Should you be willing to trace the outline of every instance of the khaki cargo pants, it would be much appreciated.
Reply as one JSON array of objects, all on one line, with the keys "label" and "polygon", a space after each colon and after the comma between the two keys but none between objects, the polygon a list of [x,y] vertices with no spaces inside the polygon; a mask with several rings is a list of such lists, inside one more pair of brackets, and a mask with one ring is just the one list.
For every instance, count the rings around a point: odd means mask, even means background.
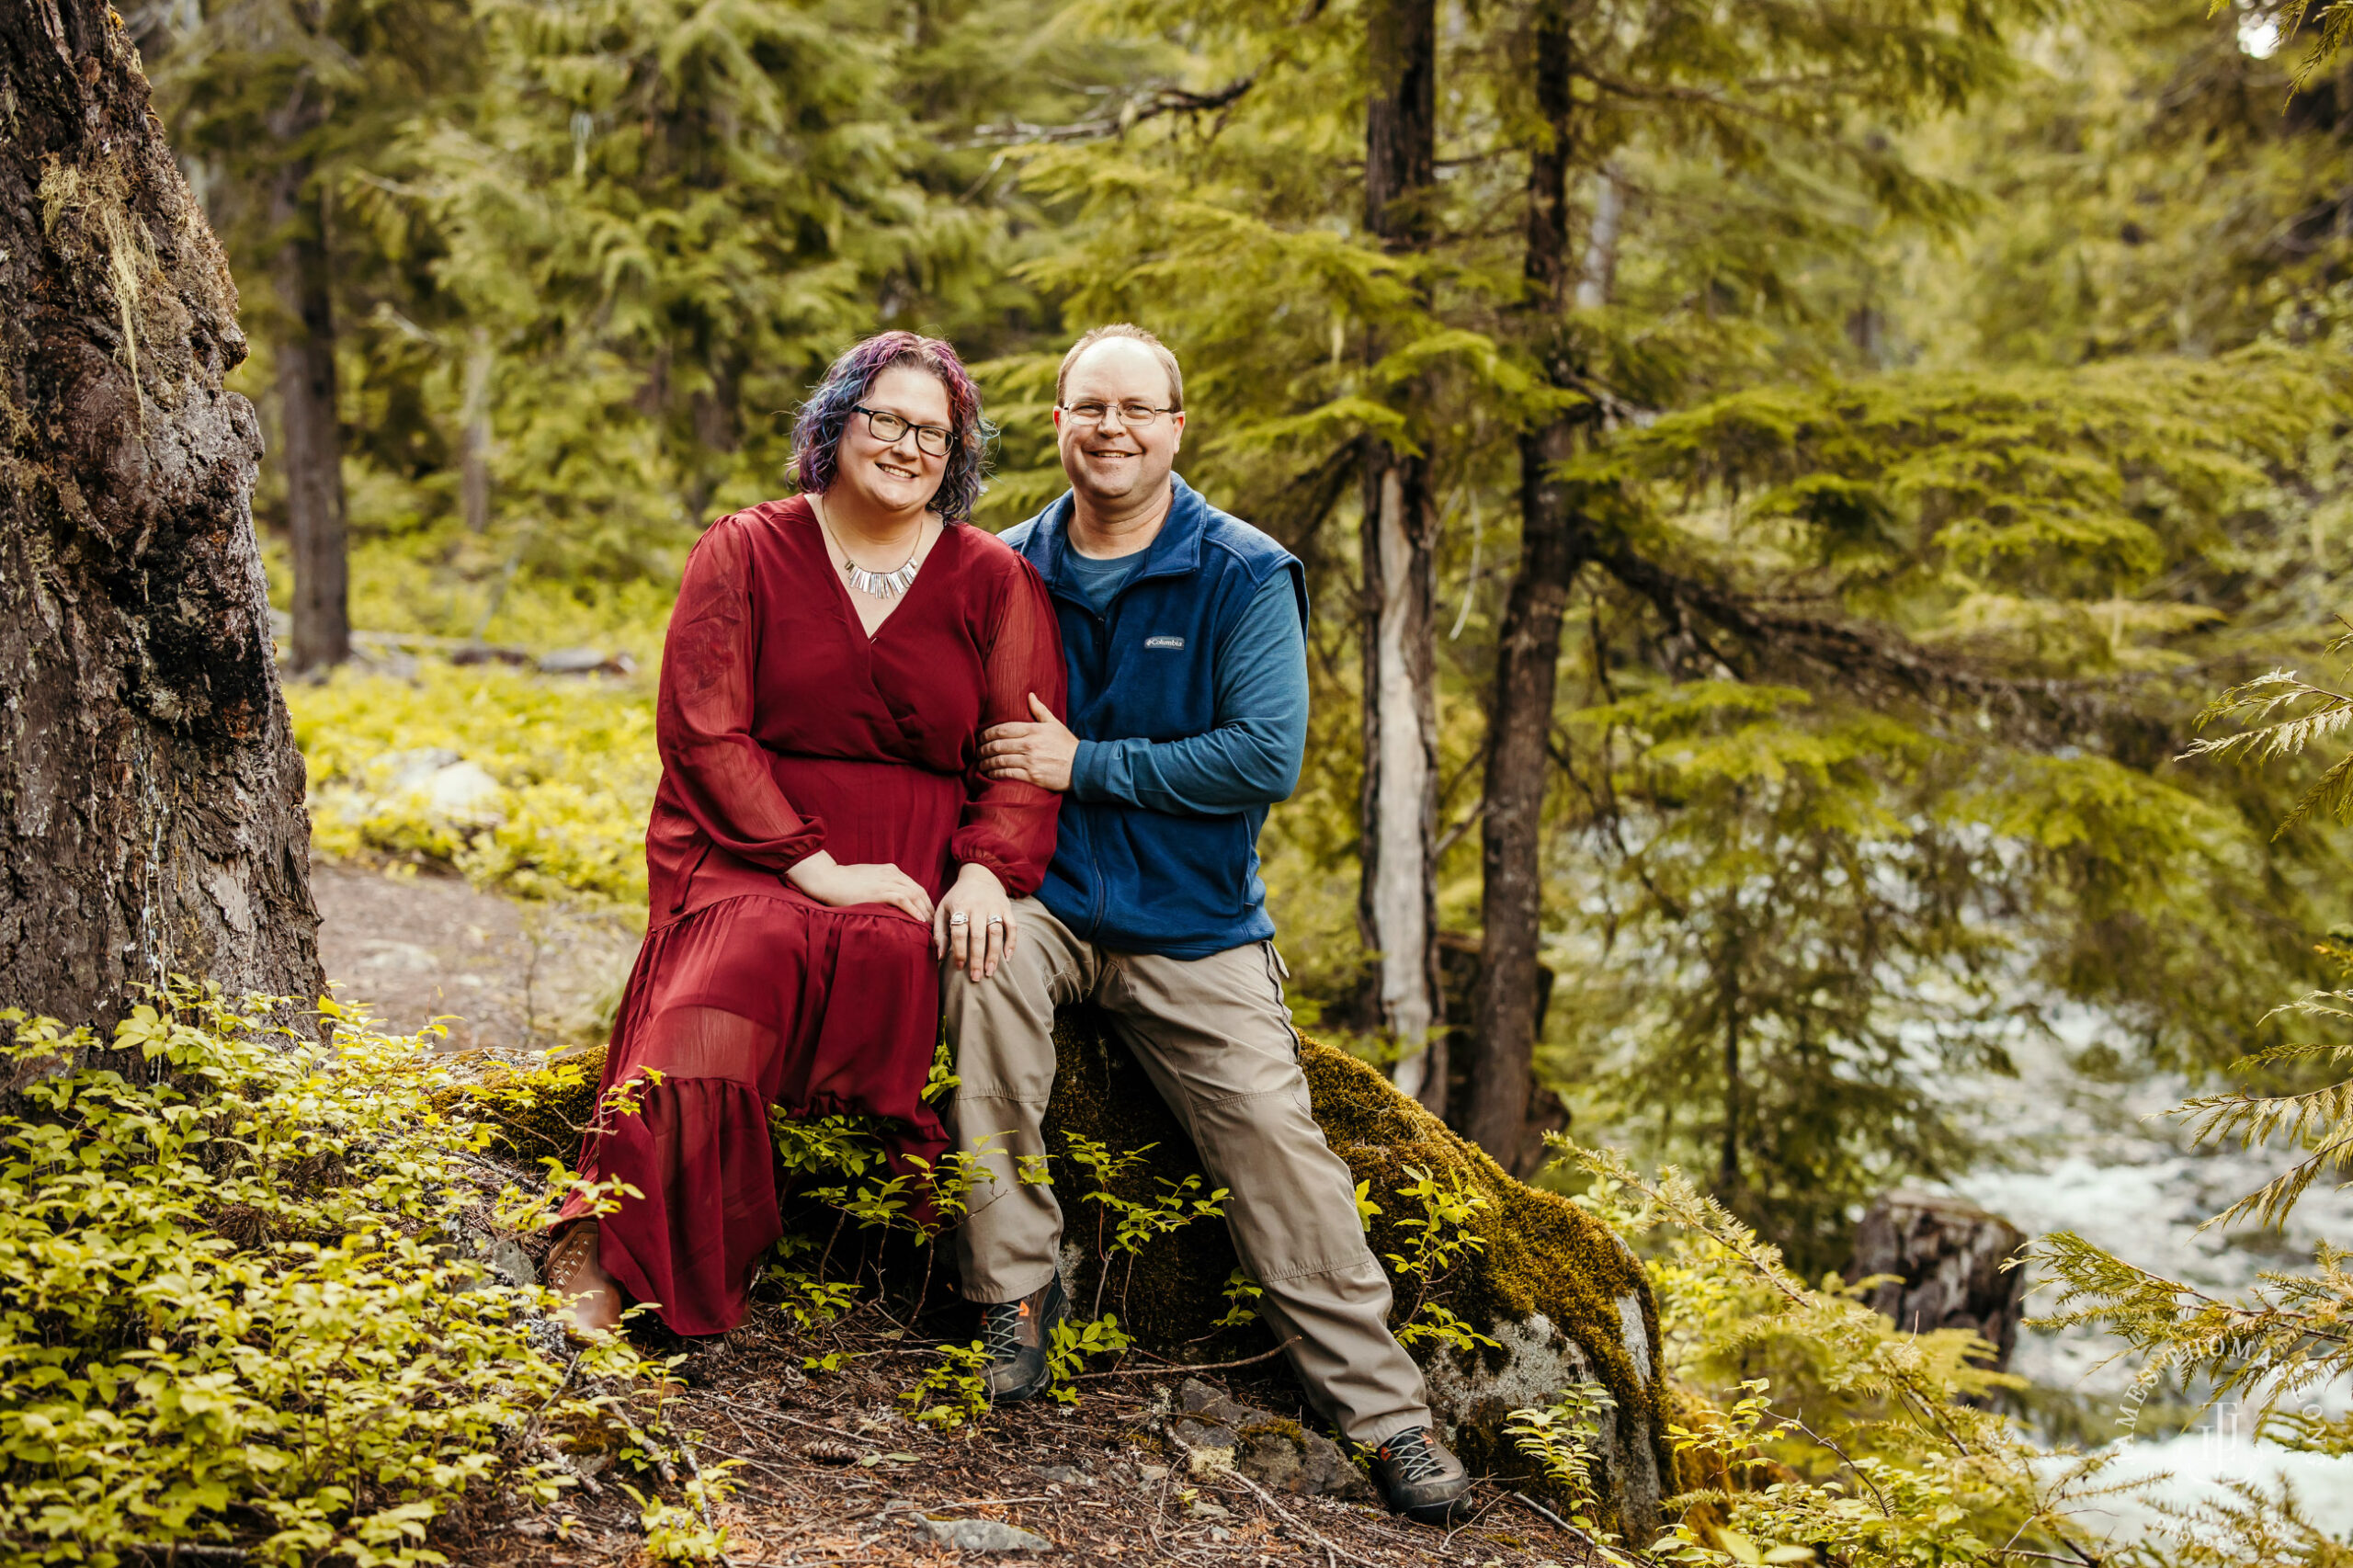
[{"label": "khaki cargo pants", "polygon": [[995,1180],[974,1182],[970,1217],[956,1233],[962,1294],[984,1304],[1017,1300],[1041,1287],[1056,1270],[1063,1217],[1050,1186],[1015,1180],[1016,1158],[1046,1153],[1040,1129],[1056,1068],[1051,1028],[1056,1006],[1090,1002],[1102,1008],[1197,1145],[1212,1186],[1230,1188],[1226,1215],[1239,1259],[1265,1291],[1258,1307],[1287,1353],[1313,1405],[1348,1438],[1370,1445],[1430,1419],[1421,1373],[1385,1327],[1392,1292],[1365,1242],[1349,1174],[1313,1118],[1272,943],[1256,943],[1193,960],[1105,950],[1077,938],[1034,898],[1015,904],[1019,941],[995,978],[973,983],[951,964],[943,969],[942,1000],[960,1080],[953,1118],[958,1146],[983,1162]]}]

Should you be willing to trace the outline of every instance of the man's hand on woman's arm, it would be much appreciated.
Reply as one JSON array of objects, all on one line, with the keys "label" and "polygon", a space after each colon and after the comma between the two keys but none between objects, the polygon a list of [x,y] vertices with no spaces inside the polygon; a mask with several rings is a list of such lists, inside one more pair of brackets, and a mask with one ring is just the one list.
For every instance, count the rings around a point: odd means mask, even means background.
[{"label": "man's hand on woman's arm", "polygon": [[1015,779],[1057,792],[1068,792],[1079,740],[1033,692],[1028,699],[1036,722],[998,723],[983,732],[980,757],[981,771],[990,778]]}]

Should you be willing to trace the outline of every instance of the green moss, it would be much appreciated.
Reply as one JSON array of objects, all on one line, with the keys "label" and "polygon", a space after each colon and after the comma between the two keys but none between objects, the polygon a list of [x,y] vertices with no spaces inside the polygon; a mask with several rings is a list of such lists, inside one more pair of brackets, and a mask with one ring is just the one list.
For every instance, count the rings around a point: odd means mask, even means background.
[{"label": "green moss", "polygon": [[491,1143],[495,1150],[531,1164],[551,1156],[572,1165],[578,1156],[582,1134],[594,1111],[608,1050],[603,1045],[552,1059],[542,1066],[522,1070],[498,1063],[476,1080],[446,1091],[445,1098],[464,1100],[470,1112],[496,1129]]}]

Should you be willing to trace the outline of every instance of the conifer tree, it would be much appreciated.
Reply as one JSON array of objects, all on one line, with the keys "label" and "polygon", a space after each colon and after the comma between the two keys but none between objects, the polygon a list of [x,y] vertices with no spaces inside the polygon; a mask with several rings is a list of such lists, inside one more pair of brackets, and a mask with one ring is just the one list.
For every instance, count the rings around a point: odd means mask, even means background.
[{"label": "conifer tree", "polygon": [[1812,390],[1761,388],[1666,416],[1569,465],[1580,505],[1610,525],[1608,626],[1578,676],[1597,699],[1570,726],[1578,837],[1595,857],[1571,887],[1607,919],[1572,923],[1584,1034],[1608,1071],[1594,1086],[1667,1149],[1711,1154],[1720,1195],[1814,1265],[1838,1261],[1841,1210],[1906,1174],[1951,1170],[1965,1153],[1937,1082],[1945,1067],[1992,1064],[2042,999],[2100,1003],[2159,1061],[2211,1062],[2270,986],[2297,976],[2326,885],[2325,845],[2267,846],[2272,803],[2184,778],[2169,766],[2190,716],[2171,671],[2246,653],[2295,602],[2310,487],[2342,494],[2329,457],[2353,391],[2329,358],[2262,349],[2218,361],[2135,360],[2070,372],[1890,376]]},{"label": "conifer tree", "polygon": [[[1001,113],[1085,103],[1089,78],[1126,69],[1132,51],[1122,44],[1090,51],[1051,37],[1034,3],[932,6],[902,19],[858,6],[668,0],[483,1],[489,76],[480,96],[415,126],[408,142],[425,220],[441,247],[432,271],[449,318],[483,336],[452,339],[463,354],[487,353],[502,517],[545,568],[615,577],[665,572],[669,551],[714,514],[778,494],[787,486],[790,415],[830,358],[858,335],[891,325],[958,332],[975,353],[1030,308],[1029,290],[1004,275],[1006,231],[994,148],[969,145]],[[1032,99],[1017,89],[1066,72],[1069,77]]]},{"label": "conifer tree", "polygon": [[[1203,393],[1195,425],[1204,457],[1252,513],[1281,523],[1328,574],[1346,563],[1320,538],[1341,493],[1327,482],[1341,445],[1419,453],[1432,528],[1449,510],[1521,508],[1520,562],[1493,676],[1480,665],[1483,638],[1439,652],[1430,632],[1357,628],[1355,690],[1371,736],[1383,733],[1383,657],[1404,690],[1424,648],[1436,679],[1454,666],[1498,693],[1484,799],[1466,789],[1483,760],[1478,733],[1439,724],[1429,847],[1460,837],[1435,819],[1485,812],[1491,889],[1483,1005],[1491,1016],[1455,1117],[1472,1114],[1506,1158],[1518,1158],[1533,1026],[1540,876],[1536,865],[1559,625],[1579,563],[1600,555],[1551,475],[1578,430],[1756,375],[1768,342],[1831,363],[1844,344],[1805,270],[1863,244],[1881,217],[1935,221],[1960,210],[1952,191],[1911,171],[1881,133],[1920,111],[1956,104],[2007,69],[2004,40],[1979,6],[1938,4],[1719,8],[1631,3],[1595,7],[1506,6],[1435,48],[1444,91],[1432,156],[1449,174],[1416,187],[1404,237],[1355,218],[1347,199],[1398,182],[1376,156],[1359,178],[1339,142],[1345,106],[1363,103],[1370,125],[1387,124],[1385,11],[1318,13],[1303,27],[1222,8],[1201,18],[1194,86],[1246,76],[1259,86],[1214,121],[1136,131],[1109,157],[1041,149],[1029,166],[1045,196],[1077,205],[1085,245],[1035,274],[1086,314],[1149,313],[1185,343]],[[1572,250],[1582,229],[1599,279],[1616,249],[1574,206],[1606,167],[1622,191],[1629,157],[1670,217],[1630,230],[1638,292],[1585,319],[1572,313]],[[1366,754],[1358,862],[1367,890],[1381,885],[1377,748]],[[1399,994],[1392,971],[1412,965],[1365,919],[1376,997]],[[1379,581],[1381,494],[1365,490],[1357,570]],[[1364,1020],[1395,1038],[1389,1008],[1376,1004]],[[1411,530],[1391,530],[1403,562]]]},{"label": "conifer tree", "polygon": [[1979,228],[1961,250],[1919,251],[1904,265],[1894,324],[1927,362],[2065,364],[2138,352],[2224,353],[2274,331],[2309,343],[2347,312],[2343,283],[2353,249],[2353,60],[2319,47],[2323,21],[2342,34],[2345,7],[2316,14],[2302,5],[2214,7],[2131,0],[2107,10],[2098,28],[2051,29],[2017,87],[1966,123],[1945,128],[1925,149],[1936,165],[1983,192],[2005,218]]},{"label": "conifer tree", "polygon": [[[1588,548],[1583,517],[1574,513],[1556,469],[1572,456],[1582,407],[1543,408],[1518,437],[1520,554],[1498,631],[1484,767],[1480,969],[1465,1078],[1467,1104],[1459,1111],[1461,1131],[1522,1175],[1529,1174],[1525,1148],[1540,998],[1540,943],[1543,915],[1543,805],[1552,771],[1550,752],[1563,617]],[[1559,0],[1541,0],[1533,8],[1528,58],[1533,110],[1529,148],[1524,279],[1527,347],[1548,387],[1567,391],[1577,380],[1574,340],[1563,314],[1570,301],[1571,174],[1593,161],[1580,153],[1572,72],[1576,47],[1569,7]],[[1608,303],[1597,264],[1588,309]],[[1588,244],[1615,245],[1616,237],[1600,235],[1597,212]]]},{"label": "conifer tree", "polygon": [[[1533,1152],[1523,1134],[1537,1015],[1541,829],[1562,621],[1579,574],[1600,551],[1591,519],[1574,513],[1556,473],[1581,429],[1604,445],[1632,407],[1677,400],[1726,368],[1698,358],[1670,380],[1614,346],[1656,338],[1691,314],[1692,294],[1659,291],[1613,302],[1604,287],[1621,254],[1665,240],[1620,209],[1626,160],[1661,170],[1713,161],[1737,182],[1669,242],[1716,276],[1685,275],[1711,314],[1727,272],[1737,276],[1802,335],[1802,312],[1789,310],[1794,269],[1860,245],[1865,228],[1823,225],[1814,214],[1826,183],[1856,211],[1917,222],[1949,217],[1950,198],[1883,151],[1887,132],[1928,111],[1955,109],[2010,74],[1998,27],[2032,16],[2030,4],[1995,10],[1940,4],[1812,7],[1753,6],[1721,15],[1651,1],[1577,14],[1536,5],[1509,52],[1527,65],[1516,87],[1529,176],[1525,272],[1533,309],[1514,336],[1558,402],[1532,404],[1518,440],[1520,554],[1497,639],[1484,778],[1483,930],[1475,1055],[1460,1116],[1466,1131],[1507,1161]],[[1568,314],[1570,173],[1596,194],[1579,317]],[[1808,242],[1784,257],[1739,252],[1762,221]],[[1729,224],[1709,233],[1711,205]]]},{"label": "conifer tree", "polygon": [[175,144],[210,166],[210,207],[243,278],[269,279],[268,308],[257,323],[273,363],[278,441],[272,460],[280,477],[294,565],[291,663],[299,670],[340,664],[350,653],[343,427],[338,349],[347,324],[369,311],[369,245],[341,237],[349,219],[337,206],[381,167],[398,124],[463,85],[472,64],[466,0],[229,0],[181,36],[161,28],[149,40]]}]

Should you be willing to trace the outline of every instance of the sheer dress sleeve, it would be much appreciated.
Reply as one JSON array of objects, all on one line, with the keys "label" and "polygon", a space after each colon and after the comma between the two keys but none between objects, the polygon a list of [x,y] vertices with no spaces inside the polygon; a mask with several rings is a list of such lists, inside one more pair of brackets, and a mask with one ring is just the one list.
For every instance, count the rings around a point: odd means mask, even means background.
[{"label": "sheer dress sleeve", "polygon": [[[1033,691],[1059,718],[1066,712],[1066,674],[1055,613],[1042,584],[1027,562],[1016,562],[1001,590],[993,635],[983,653],[983,692],[980,729],[1005,722],[1034,721],[1028,699]],[[1060,794],[1023,781],[993,779],[979,772],[977,734],[967,752],[966,800],[950,849],[955,862],[979,864],[993,871],[1012,897],[1028,896],[1040,885],[1055,847]]]},{"label": "sheer dress sleeve", "polygon": [[657,748],[685,811],[715,845],[743,858],[779,873],[824,845],[824,823],[797,813],[776,784],[767,753],[751,733],[756,644],[749,546],[739,526],[722,524],[708,532],[689,555],[666,640],[656,713]]}]

